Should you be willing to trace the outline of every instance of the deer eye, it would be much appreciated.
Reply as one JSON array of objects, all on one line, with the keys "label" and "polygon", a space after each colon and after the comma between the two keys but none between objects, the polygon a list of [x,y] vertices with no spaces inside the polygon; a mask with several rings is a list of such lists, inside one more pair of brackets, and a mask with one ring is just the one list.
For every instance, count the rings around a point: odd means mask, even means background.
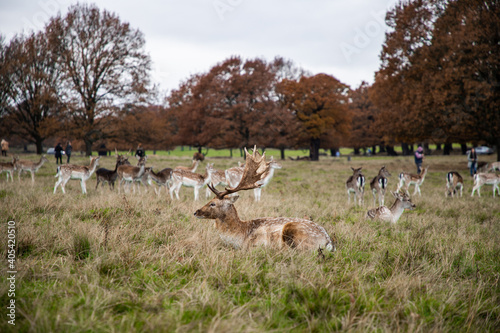
[{"label": "deer eye", "polygon": [[210,207],[214,207],[217,205],[214,203],[212,203],[211,202]]}]

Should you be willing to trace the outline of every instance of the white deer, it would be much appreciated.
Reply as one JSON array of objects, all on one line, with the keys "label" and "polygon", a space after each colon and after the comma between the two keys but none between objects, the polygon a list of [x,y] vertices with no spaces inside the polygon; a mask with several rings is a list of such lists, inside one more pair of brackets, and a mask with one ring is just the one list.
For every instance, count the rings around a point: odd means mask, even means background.
[{"label": "white deer", "polygon": [[82,194],[87,194],[86,187],[86,182],[91,176],[95,172],[100,156],[95,157],[90,157],[90,166],[83,166],[68,164],[62,165],[57,168],[57,173],[54,177],[58,177],[54,189],[54,193],[55,195],[58,186],[61,185],[62,192],[65,193],[65,186],[67,182],[71,179],[76,179],[81,181]]},{"label": "white deer", "polygon": [[416,206],[411,201],[410,197],[406,193],[402,194],[395,192],[391,192],[396,200],[390,209],[385,206],[381,206],[377,208],[372,209],[367,212],[367,217],[371,219],[377,219],[388,222],[395,223],[399,220],[405,209],[413,210]]},{"label": "white deer", "polygon": [[493,187],[493,197],[495,197],[495,190],[499,192],[500,195],[500,190],[499,186],[500,182],[500,175],[498,175],[494,173],[478,173],[474,175],[474,186],[472,192],[471,197],[473,197],[476,190],[478,191],[478,195],[480,198],[480,190],[482,186],[486,184],[488,185],[492,185]]},{"label": "white deer", "polygon": [[397,192],[399,192],[403,186],[405,186],[404,188],[405,192],[409,195],[408,188],[409,190],[409,186],[413,184],[415,188],[413,195],[416,195],[417,193],[421,196],[420,186],[422,185],[425,179],[425,177],[428,171],[429,166],[425,167],[427,168],[424,168],[420,175],[418,175],[407,173],[400,173],[399,178],[400,180],[398,185]]},{"label": "white deer", "polygon": [[254,246],[264,246],[279,247],[288,246],[294,248],[308,250],[324,250],[335,251],[335,243],[323,227],[307,219],[276,217],[265,217],[243,222],[239,217],[234,204],[239,196],[228,196],[230,194],[245,190],[253,189],[261,185],[263,180],[270,171],[270,167],[265,161],[265,152],[261,157],[255,147],[251,156],[245,148],[246,162],[244,174],[236,188],[228,188],[221,193],[209,184],[209,188],[217,196],[193,214],[199,219],[214,219],[216,228],[222,240],[236,248],[247,249]]},{"label": "white deer", "polygon": [[16,165],[16,167],[18,171],[18,179],[20,182],[21,173],[24,171],[29,171],[31,175],[32,181],[33,184],[35,181],[35,175],[34,175],[41,167],[45,162],[49,162],[45,155],[42,155],[39,162],[34,163],[36,162],[25,160],[17,160]]}]

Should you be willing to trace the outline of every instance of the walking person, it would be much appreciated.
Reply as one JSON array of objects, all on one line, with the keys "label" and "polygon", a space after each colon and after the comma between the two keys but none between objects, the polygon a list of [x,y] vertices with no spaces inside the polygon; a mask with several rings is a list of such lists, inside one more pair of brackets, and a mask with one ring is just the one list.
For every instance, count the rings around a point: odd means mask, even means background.
[{"label": "walking person", "polygon": [[62,161],[62,153],[63,149],[60,143],[58,143],[55,148],[54,151],[55,149],[56,166],[60,160],[60,162],[61,166],[63,164]]},{"label": "walking person", "polygon": [[474,147],[469,151],[468,156],[468,166],[470,170],[470,173],[471,177],[474,176],[477,172],[477,154]]},{"label": "walking person", "polygon": [[417,174],[420,174],[424,156],[424,151],[422,146],[420,145],[419,145],[416,152],[415,153],[415,162],[417,169]]},{"label": "walking person", "polygon": [[1,142],[1,155],[3,156],[7,156],[8,151],[9,147],[9,143],[4,139],[2,139]]},{"label": "walking person", "polygon": [[67,164],[71,163],[70,162],[70,159],[72,151],[72,146],[70,141],[67,141],[66,148],[65,147],[65,152],[67,156]]}]

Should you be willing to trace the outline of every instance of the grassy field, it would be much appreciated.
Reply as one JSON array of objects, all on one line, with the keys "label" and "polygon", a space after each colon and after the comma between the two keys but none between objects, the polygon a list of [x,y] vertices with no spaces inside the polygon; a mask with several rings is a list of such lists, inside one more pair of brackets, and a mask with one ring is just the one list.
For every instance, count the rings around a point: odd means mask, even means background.
[{"label": "grassy field", "polygon": [[[412,199],[418,208],[404,214],[396,225],[365,220],[366,211],[373,206],[372,194],[366,189],[364,207],[348,206],[344,183],[351,173],[349,168],[362,166],[368,183],[384,164],[392,174],[388,187],[395,190],[398,172],[415,170],[412,157],[335,159],[326,157],[315,163],[286,161],[262,194],[262,202],[254,203],[252,190],[242,194],[236,206],[242,220],[265,216],[310,217],[338,239],[337,251],[323,259],[314,252],[258,248],[247,251],[233,249],[222,243],[213,227],[213,221],[196,219],[192,214],[208,201],[202,193],[200,202],[193,202],[193,189],[182,188],[180,201],[173,200],[164,192],[158,197],[152,190],[120,195],[106,187],[95,190],[95,174],[87,183],[88,195],[82,195],[79,182],[69,181],[66,195],[53,193],[55,166],[52,158],[38,171],[34,187],[28,174],[20,182],[6,183],[4,173],[0,177],[1,257],[7,258],[7,220],[16,221],[16,326],[9,325],[6,306],[9,302],[6,258],[0,268],[1,332],[142,332],[146,331],[205,332],[326,332],[331,331],[500,332],[500,197],[492,198],[491,186],[483,186],[482,197],[470,197],[472,185],[463,156],[429,156],[423,165],[431,165],[420,196]],[[444,198],[445,173],[451,170],[459,170],[465,179],[464,198]],[[187,156],[156,155],[149,158],[147,164],[157,169],[190,164]],[[237,159],[208,158],[219,170],[236,165]],[[101,158],[100,166],[113,169],[114,157]],[[74,156],[73,163],[88,164],[88,158]],[[387,193],[385,202],[392,205],[392,197]],[[204,172],[205,161],[197,171]],[[481,161],[495,158],[481,156]],[[22,156],[36,160],[37,156]]]}]

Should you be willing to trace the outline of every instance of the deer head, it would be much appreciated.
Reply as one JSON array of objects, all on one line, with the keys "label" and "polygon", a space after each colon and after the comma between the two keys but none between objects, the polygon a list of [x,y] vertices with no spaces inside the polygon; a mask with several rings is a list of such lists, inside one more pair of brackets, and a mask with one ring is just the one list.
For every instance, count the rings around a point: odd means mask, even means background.
[{"label": "deer head", "polygon": [[388,170],[387,170],[385,166],[384,166],[380,169],[379,174],[380,175],[387,178],[388,177],[392,176],[391,175]]},{"label": "deer head", "polygon": [[412,210],[417,207],[416,206],[416,205],[412,203],[410,196],[405,193],[391,192],[394,197],[395,197],[397,201],[401,202],[403,210],[404,209],[408,209]]}]

